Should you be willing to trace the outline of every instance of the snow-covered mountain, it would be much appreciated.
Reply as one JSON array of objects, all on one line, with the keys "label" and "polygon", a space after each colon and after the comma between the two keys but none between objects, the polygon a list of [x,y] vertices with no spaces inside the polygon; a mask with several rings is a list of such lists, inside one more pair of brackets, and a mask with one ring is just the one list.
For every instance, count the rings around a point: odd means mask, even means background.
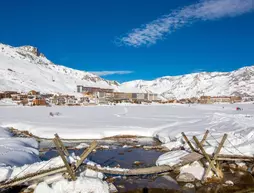
[{"label": "snow-covered mountain", "polygon": [[0,91],[7,91],[5,90],[13,91],[26,92],[33,89],[39,91],[43,93],[63,93],[67,94],[76,92],[76,85],[81,84],[79,85],[95,86],[105,88],[118,88],[118,83],[114,81],[109,81],[102,78],[98,76],[84,71],[76,70],[66,67],[59,65],[54,64],[49,60],[36,48],[31,46],[13,47],[4,44],[0,44]]},{"label": "snow-covered mountain", "polygon": [[137,80],[123,83],[119,88],[122,90],[131,90],[148,91],[157,93],[168,99],[175,98],[179,99],[183,98],[198,97],[203,95],[214,96],[229,96],[233,95],[240,96],[254,96],[254,65],[249,67],[244,67],[232,72],[208,72],[194,73],[185,75],[177,76],[167,76],[156,79],[152,81]]},{"label": "snow-covered mountain", "polygon": [[4,44],[0,44],[0,91],[4,91],[8,90],[13,91],[26,92],[33,89],[45,93],[57,93],[74,94],[76,91],[76,86],[79,85],[99,87],[106,88],[113,88],[117,91],[130,92],[151,92],[160,94],[165,98],[169,99],[174,98],[180,99],[181,98],[198,97],[204,95],[216,96],[229,95],[254,96],[254,66],[246,67],[230,72],[206,72],[196,73],[179,76],[169,76],[163,77],[150,81],[136,80],[120,84],[115,81],[109,81],[90,73],[54,64],[49,60],[36,48],[31,46],[13,47]]}]

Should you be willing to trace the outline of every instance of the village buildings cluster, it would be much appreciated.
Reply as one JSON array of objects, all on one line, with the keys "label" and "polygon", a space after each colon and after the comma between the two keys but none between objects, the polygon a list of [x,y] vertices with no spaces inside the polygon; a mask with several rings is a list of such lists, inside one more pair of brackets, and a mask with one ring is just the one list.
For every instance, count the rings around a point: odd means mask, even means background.
[{"label": "village buildings cluster", "polygon": [[200,96],[202,97],[197,98],[199,97],[186,98],[178,100],[169,100],[163,103],[173,103],[190,104],[195,103],[202,104],[206,104],[223,103],[236,103],[244,101],[244,99],[242,97],[238,96]]},{"label": "village buildings cluster", "polygon": [[160,102],[160,98],[159,98],[158,94],[152,93],[139,93],[131,92],[133,93],[121,92],[115,92],[114,89],[107,89],[96,87],[87,87],[80,85],[78,85],[77,88],[77,92],[80,93],[81,93],[86,97],[95,99],[97,102],[98,103],[115,103],[128,102],[133,103],[152,102]]},{"label": "village buildings cluster", "polygon": [[79,97],[73,95],[51,94],[42,94],[34,90],[32,90],[27,93],[19,93],[14,91],[10,91],[0,92],[0,100],[4,98],[8,98],[20,105],[37,106],[65,105],[71,106],[86,105],[109,104],[113,104],[125,102],[126,103],[137,103],[137,104],[154,102],[161,103],[177,103],[186,104],[197,103],[202,104],[225,103],[235,103],[245,101],[252,101],[253,98],[243,98],[239,96],[206,96],[187,98],[178,100],[174,99],[170,100],[161,100],[159,95],[155,93],[137,93],[117,92],[113,89],[109,89],[96,87],[92,87],[77,85],[77,92],[79,95]]}]

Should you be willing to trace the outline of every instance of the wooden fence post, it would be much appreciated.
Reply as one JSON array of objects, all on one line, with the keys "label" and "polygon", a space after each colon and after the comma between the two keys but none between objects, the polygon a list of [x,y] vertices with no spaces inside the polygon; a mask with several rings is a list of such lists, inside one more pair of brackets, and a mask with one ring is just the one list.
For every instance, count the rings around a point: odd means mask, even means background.
[{"label": "wooden fence post", "polygon": [[203,146],[206,140],[209,133],[209,130],[206,130],[205,135],[204,135],[202,140],[201,140],[200,144]]},{"label": "wooden fence post", "polygon": [[182,133],[181,133],[183,137],[193,152],[196,152],[196,150],[191,143],[183,131]]},{"label": "wooden fence post", "polygon": [[[220,178],[221,176],[222,178],[223,174],[220,170],[220,167],[218,161],[216,162],[217,158],[223,146],[223,145],[225,142],[227,138],[227,134],[224,134],[222,139],[220,143],[219,144],[219,145],[214,154],[212,162],[213,165],[216,163],[217,169],[217,170],[220,174]],[[205,180],[211,170],[211,165],[209,165],[205,173],[204,178]]]},{"label": "wooden fence post", "polygon": [[60,146],[59,145],[58,141],[55,137],[53,140],[53,141],[55,144],[59,154],[63,161],[65,166],[66,167],[69,174],[72,180],[75,181],[76,179],[75,173],[74,172],[70,166]]},{"label": "wooden fence post", "polygon": [[77,161],[76,166],[76,171],[78,168],[88,156],[96,147],[97,146],[97,142],[95,141],[94,140],[86,150],[83,150],[85,151],[81,154],[80,158],[81,159]]},{"label": "wooden fence post", "polygon": [[57,133],[55,135],[55,139],[56,139],[59,145],[66,156],[69,156],[69,152],[68,151],[65,147],[63,143]]},{"label": "wooden fence post", "polygon": [[200,149],[202,153],[206,159],[208,161],[211,168],[218,177],[221,177],[221,175],[218,171],[216,167],[215,167],[213,162],[211,160],[209,156],[206,152],[203,147],[198,140],[196,136],[193,136],[193,138],[197,145]]}]

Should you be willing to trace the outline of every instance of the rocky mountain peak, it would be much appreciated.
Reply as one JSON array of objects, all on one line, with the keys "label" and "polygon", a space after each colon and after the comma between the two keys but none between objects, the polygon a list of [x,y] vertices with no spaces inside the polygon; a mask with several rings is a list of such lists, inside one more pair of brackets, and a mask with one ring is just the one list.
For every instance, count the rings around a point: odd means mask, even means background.
[{"label": "rocky mountain peak", "polygon": [[31,53],[39,57],[45,57],[43,53],[41,53],[37,47],[27,45],[25,46],[18,47],[23,50]]}]

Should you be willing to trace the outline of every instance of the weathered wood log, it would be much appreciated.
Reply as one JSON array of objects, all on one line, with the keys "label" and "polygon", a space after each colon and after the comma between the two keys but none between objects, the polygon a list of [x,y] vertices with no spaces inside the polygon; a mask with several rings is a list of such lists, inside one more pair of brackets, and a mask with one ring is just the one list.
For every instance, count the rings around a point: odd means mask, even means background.
[{"label": "weathered wood log", "polygon": [[193,136],[193,138],[197,145],[200,149],[202,153],[206,159],[209,163],[209,164],[211,167],[211,168],[215,174],[219,177],[221,177],[221,174],[220,173],[214,165],[214,162],[213,164],[209,156],[199,142],[196,136]]},{"label": "weathered wood log", "polygon": [[240,160],[245,161],[253,162],[254,161],[254,157],[252,156],[236,155],[231,155],[219,154],[216,159],[222,161],[242,161]]},{"label": "weathered wood log", "polygon": [[81,155],[80,158],[81,159],[77,161],[76,165],[76,169],[79,167],[88,156],[96,147],[97,146],[97,142],[95,141],[93,141],[89,147],[85,150],[84,151]]},{"label": "weathered wood log", "polygon": [[254,188],[246,188],[246,189],[235,192],[236,193],[253,193],[254,192]]},{"label": "weathered wood log", "polygon": [[201,140],[200,144],[203,146],[206,140],[209,133],[209,130],[206,130],[205,135],[204,135],[202,140]]},{"label": "weathered wood log", "polygon": [[130,169],[126,169],[110,168],[104,167],[106,168],[96,167],[98,166],[87,165],[86,168],[89,169],[99,172],[101,172],[105,174],[122,175],[127,176],[144,175],[160,173],[171,171],[173,170],[173,167],[164,165],[162,166],[155,166],[146,168]]},{"label": "weathered wood log", "polygon": [[66,156],[69,156],[69,152],[68,151],[61,140],[57,133],[55,135],[55,139],[58,143],[60,147]]},{"label": "weathered wood log", "polygon": [[219,157],[218,159],[217,157],[217,161],[228,161],[235,162],[233,161],[237,162],[239,161],[250,162],[254,162],[254,159],[242,158],[225,158],[227,157],[223,158]]},{"label": "weathered wood log", "polygon": [[215,154],[214,155],[214,159],[216,160],[225,142],[227,138],[227,134],[224,134],[222,139],[217,149],[216,150]]},{"label": "weathered wood log", "polygon": [[0,189],[13,187],[14,186],[20,185],[20,184],[36,180],[40,179],[47,176],[54,175],[54,174],[67,172],[66,168],[65,166],[61,166],[57,168],[47,169],[49,170],[43,170],[37,173],[34,173],[28,174],[22,177],[10,180],[5,183],[1,183],[0,185]]},{"label": "weathered wood log", "polygon": [[187,143],[193,152],[196,152],[196,150],[191,143],[183,131],[182,133],[181,133],[184,139]]},{"label": "weathered wood log", "polygon": [[53,141],[55,144],[58,152],[63,161],[65,166],[67,170],[69,175],[70,175],[71,179],[75,181],[76,179],[76,178],[75,174],[73,170],[66,159],[66,158],[60,146],[59,145],[58,141],[56,140],[58,139],[53,139]]},{"label": "weathered wood log", "polygon": [[220,143],[219,144],[218,148],[217,148],[215,153],[212,159],[211,165],[210,163],[208,167],[209,168],[207,168],[203,178],[206,179],[208,175],[212,168],[212,165],[216,164],[216,169],[217,173],[221,173],[220,174],[221,179],[223,176],[223,174],[221,170],[220,169],[219,163],[217,162],[216,161],[217,158],[224,144],[226,139],[227,139],[227,134],[224,134],[224,135]]}]

